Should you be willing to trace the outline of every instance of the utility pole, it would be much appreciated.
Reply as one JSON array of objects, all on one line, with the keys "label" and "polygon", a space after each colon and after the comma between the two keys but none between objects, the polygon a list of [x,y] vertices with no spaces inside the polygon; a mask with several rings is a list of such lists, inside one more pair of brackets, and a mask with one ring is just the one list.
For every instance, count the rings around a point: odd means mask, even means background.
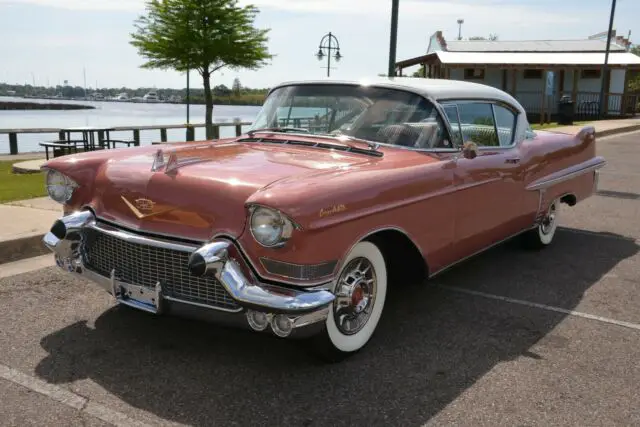
[{"label": "utility pole", "polygon": [[461,31],[462,24],[464,23],[464,19],[458,19],[457,22],[459,27],[458,40],[462,40]]},{"label": "utility pole", "polygon": [[388,76],[391,77],[395,76],[396,51],[397,39],[398,18],[399,6],[399,0],[392,0],[391,26],[390,37],[389,57],[388,72]]},{"label": "utility pole", "polygon": [[615,12],[616,0],[612,0],[611,7],[610,18],[607,37],[605,55],[604,63],[602,67],[601,76],[601,87],[599,101],[599,108],[598,115],[601,120],[604,116],[606,86],[609,81],[608,75],[608,60],[610,49],[612,33],[613,24]]}]

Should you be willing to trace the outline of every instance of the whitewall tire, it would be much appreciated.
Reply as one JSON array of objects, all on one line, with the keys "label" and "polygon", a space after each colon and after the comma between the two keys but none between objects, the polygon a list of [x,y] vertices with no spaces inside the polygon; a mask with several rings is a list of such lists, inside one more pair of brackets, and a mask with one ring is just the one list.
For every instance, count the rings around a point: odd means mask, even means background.
[{"label": "whitewall tire", "polygon": [[375,244],[367,241],[358,243],[347,256],[341,267],[336,283],[335,293],[336,297],[330,309],[323,332],[315,338],[315,348],[323,358],[329,361],[337,361],[354,354],[365,346],[373,335],[381,318],[387,293],[387,269],[383,254]]},{"label": "whitewall tire", "polygon": [[560,200],[556,198],[550,205],[544,217],[539,225],[525,234],[525,243],[527,247],[534,249],[544,248],[552,243],[557,229],[560,210]]}]

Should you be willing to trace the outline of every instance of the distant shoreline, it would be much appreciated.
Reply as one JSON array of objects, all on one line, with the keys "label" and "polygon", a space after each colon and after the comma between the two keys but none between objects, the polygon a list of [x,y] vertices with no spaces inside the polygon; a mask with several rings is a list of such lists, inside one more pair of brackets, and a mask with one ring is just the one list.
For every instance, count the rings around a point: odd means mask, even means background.
[{"label": "distant shoreline", "polygon": [[71,110],[94,109],[96,107],[78,104],[48,103],[30,102],[20,101],[0,101],[0,110],[10,110],[14,111],[19,110]]}]

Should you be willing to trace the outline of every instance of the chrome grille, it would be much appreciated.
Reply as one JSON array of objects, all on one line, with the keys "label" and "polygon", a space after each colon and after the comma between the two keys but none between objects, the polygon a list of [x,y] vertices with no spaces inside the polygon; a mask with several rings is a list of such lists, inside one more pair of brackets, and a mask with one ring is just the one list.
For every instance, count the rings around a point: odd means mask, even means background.
[{"label": "chrome grille", "polygon": [[221,284],[214,277],[198,277],[191,275],[187,267],[190,253],[182,251],[129,242],[93,229],[85,229],[84,261],[86,268],[110,278],[111,271],[115,269],[117,279],[124,282],[154,288],[157,282],[161,283],[164,295],[188,302],[204,304],[229,310],[237,310],[241,307],[233,300]]}]

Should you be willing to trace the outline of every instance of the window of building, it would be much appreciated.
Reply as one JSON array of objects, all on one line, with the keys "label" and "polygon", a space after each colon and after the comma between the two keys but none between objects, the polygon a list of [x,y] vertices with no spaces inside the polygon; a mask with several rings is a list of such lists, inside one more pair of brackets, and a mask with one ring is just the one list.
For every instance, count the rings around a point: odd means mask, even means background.
[{"label": "window of building", "polygon": [[468,69],[464,69],[464,79],[467,80],[480,80],[484,79],[485,75],[485,70],[481,68],[466,68]]},{"label": "window of building", "polygon": [[541,79],[543,74],[543,70],[539,69],[525,69],[523,72],[523,78],[526,79]]},{"label": "window of building", "polygon": [[580,78],[583,79],[599,79],[601,76],[601,70],[599,69],[584,69],[586,70],[581,70]]}]

